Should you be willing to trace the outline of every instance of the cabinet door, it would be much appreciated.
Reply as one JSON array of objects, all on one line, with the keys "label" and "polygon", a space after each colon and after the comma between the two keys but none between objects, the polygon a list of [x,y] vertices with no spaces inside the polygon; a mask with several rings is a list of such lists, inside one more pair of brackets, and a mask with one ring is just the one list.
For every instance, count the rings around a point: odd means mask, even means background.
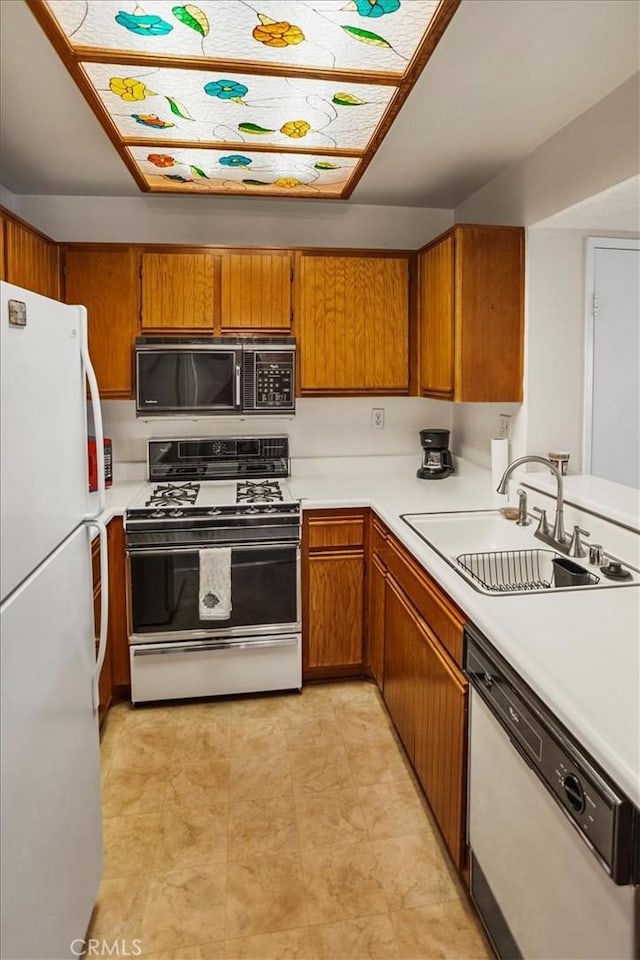
[{"label": "cabinet door", "polygon": [[401,257],[329,256],[302,254],[296,272],[297,301],[296,312],[296,331],[299,341],[300,373],[300,390],[303,395],[369,393],[407,394],[408,390],[408,258]]},{"label": "cabinet door", "polygon": [[96,374],[101,395],[105,397],[131,397],[133,393],[133,346],[138,327],[139,307],[139,255],[134,248],[112,251],[70,248],[65,252],[65,299],[67,303],[86,305],[88,313],[89,351]]},{"label": "cabinet door", "polygon": [[39,234],[7,218],[5,228],[6,254],[6,277],[7,281],[42,295],[55,299],[60,299],[60,262],[58,245]]},{"label": "cabinet door", "polygon": [[290,251],[274,252],[226,252],[222,255],[221,268],[221,326],[223,330],[238,329],[254,329],[258,332],[275,331],[285,332],[290,330],[292,309],[291,298],[293,256]]},{"label": "cabinet door", "polygon": [[378,556],[374,555],[371,561],[368,586],[369,594],[369,613],[367,637],[367,657],[370,670],[380,690],[383,690],[384,665],[386,569]]},{"label": "cabinet door", "polygon": [[311,554],[307,561],[307,610],[305,667],[309,668],[348,667],[361,664],[362,656],[364,564],[362,552],[345,552]]},{"label": "cabinet door", "polygon": [[454,389],[454,236],[449,236],[420,255],[420,280],[420,381],[422,394],[439,398],[453,398]]},{"label": "cabinet door", "polygon": [[109,522],[108,529],[109,583],[109,618],[108,641],[110,650],[113,687],[130,688],[130,672],[126,602],[126,585],[125,544],[122,517],[116,517]]},{"label": "cabinet door", "polygon": [[425,623],[421,621],[418,628],[419,632],[420,652],[416,659],[416,720],[414,767],[456,866],[462,868],[464,856],[467,684],[461,673],[449,664],[438,642]]},{"label": "cabinet door", "polygon": [[416,622],[400,589],[393,579],[389,578],[386,582],[384,603],[385,611],[384,676],[384,700],[409,757],[413,761],[415,748],[416,708],[416,658],[420,651]]},{"label": "cabinet door", "polygon": [[208,253],[142,253],[142,288],[141,325],[143,329],[172,331],[176,332],[195,331],[212,332],[219,318],[219,255]]}]

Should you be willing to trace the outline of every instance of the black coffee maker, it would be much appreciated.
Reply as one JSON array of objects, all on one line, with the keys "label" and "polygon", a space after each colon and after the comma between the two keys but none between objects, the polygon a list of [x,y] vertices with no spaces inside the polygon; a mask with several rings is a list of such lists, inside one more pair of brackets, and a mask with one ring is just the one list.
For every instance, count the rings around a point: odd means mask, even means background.
[{"label": "black coffee maker", "polygon": [[417,477],[424,479],[441,479],[448,476],[454,472],[453,460],[449,448],[449,441],[450,431],[445,429],[424,429],[420,431],[420,441],[422,449],[422,465],[417,472]]}]

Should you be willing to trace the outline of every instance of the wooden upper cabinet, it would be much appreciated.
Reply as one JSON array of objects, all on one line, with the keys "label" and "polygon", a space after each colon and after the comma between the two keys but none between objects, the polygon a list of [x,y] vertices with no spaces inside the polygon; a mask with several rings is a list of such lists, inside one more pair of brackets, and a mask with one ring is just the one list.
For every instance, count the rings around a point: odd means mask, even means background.
[{"label": "wooden upper cabinet", "polygon": [[454,391],[454,236],[449,236],[420,255],[420,298],[422,321],[420,343],[420,366],[423,391],[432,396],[441,396],[446,399],[452,399]]},{"label": "wooden upper cabinet", "polygon": [[300,391],[301,395],[344,394],[407,394],[409,386],[408,341],[409,319],[408,301],[409,285],[409,261],[407,256],[372,256],[308,254],[300,254],[296,267],[296,333],[299,343]]},{"label": "wooden upper cabinet", "polygon": [[65,299],[67,303],[86,305],[88,312],[89,351],[95,370],[101,395],[107,397],[129,397],[133,395],[133,346],[138,327],[139,307],[139,253],[135,248],[112,250],[66,248],[65,257]]},{"label": "wooden upper cabinet", "polygon": [[60,299],[60,261],[58,245],[41,234],[7,217],[5,221],[6,267],[6,280],[13,284],[54,299]]},{"label": "wooden upper cabinet", "polygon": [[159,253],[145,251],[142,255],[141,276],[141,329],[170,332],[212,331],[219,321],[220,280],[220,254],[201,252]]},{"label": "wooden upper cabinet", "polygon": [[420,255],[419,312],[420,346],[420,393],[425,396],[462,402],[521,401],[523,372],[524,230],[518,227],[457,225],[425,248]]},{"label": "wooden upper cabinet", "polygon": [[292,298],[293,254],[289,251],[223,252],[221,263],[221,330],[244,329],[254,330],[258,333],[273,331],[282,332],[290,331],[292,316]]}]

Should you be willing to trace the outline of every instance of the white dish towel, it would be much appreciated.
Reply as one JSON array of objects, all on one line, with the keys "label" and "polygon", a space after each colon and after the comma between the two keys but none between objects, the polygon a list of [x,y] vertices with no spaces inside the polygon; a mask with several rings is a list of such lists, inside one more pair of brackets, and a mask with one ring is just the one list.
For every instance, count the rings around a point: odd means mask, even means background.
[{"label": "white dish towel", "polygon": [[231,593],[231,548],[214,548],[199,550],[199,620],[226,620],[230,618],[232,606]]}]

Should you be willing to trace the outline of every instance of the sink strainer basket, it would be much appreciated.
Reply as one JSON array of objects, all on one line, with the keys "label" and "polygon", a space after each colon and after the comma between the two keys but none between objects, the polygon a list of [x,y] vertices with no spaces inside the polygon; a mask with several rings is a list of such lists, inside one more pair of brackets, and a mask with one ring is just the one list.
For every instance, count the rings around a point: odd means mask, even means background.
[{"label": "sink strainer basket", "polygon": [[[533,549],[534,550],[499,551],[463,554],[457,557],[458,564],[477,582],[487,591],[496,592],[507,592],[538,591],[552,588],[554,577],[554,560],[563,560],[560,556],[552,551]],[[589,585],[599,582],[599,578],[587,572]]]}]

